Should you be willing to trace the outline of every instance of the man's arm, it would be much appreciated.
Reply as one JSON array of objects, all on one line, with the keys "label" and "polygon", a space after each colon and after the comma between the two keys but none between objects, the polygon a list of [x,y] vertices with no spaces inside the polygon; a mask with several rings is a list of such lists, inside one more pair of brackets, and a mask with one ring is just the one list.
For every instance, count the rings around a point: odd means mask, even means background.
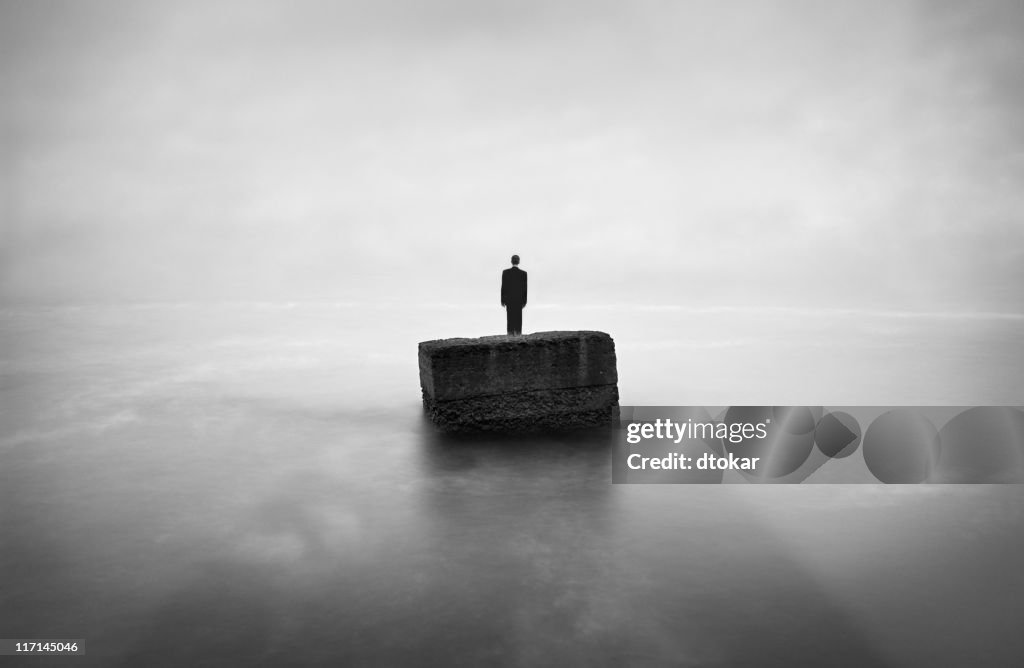
[{"label": "man's arm", "polygon": [[506,283],[506,272],[502,272],[501,290],[500,299],[502,308],[506,306],[506,294],[507,290]]},{"label": "man's arm", "polygon": [[523,307],[525,307],[527,302],[527,276],[526,272],[523,272]]}]

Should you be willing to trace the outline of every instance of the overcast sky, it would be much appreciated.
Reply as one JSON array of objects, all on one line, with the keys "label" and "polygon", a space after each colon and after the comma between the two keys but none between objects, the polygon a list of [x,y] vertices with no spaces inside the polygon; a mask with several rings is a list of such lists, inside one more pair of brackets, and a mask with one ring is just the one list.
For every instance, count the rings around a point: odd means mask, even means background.
[{"label": "overcast sky", "polygon": [[0,216],[0,297],[4,302],[223,299],[349,299],[475,303],[497,301],[498,275],[513,251],[522,255],[534,302],[827,305],[847,307],[1024,311],[1024,4],[1018,2],[483,2],[479,0],[415,2],[65,2],[0,0]]}]

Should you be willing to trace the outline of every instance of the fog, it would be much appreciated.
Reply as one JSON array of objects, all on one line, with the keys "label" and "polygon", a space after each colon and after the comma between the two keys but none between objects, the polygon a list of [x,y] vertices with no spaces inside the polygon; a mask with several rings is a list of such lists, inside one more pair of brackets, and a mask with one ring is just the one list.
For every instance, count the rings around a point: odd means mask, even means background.
[{"label": "fog", "polygon": [[496,302],[498,273],[513,252],[522,255],[534,303],[726,304],[1018,313],[1024,310],[1024,153],[1023,8],[1020,3],[854,2],[347,2],[25,2],[0,1],[0,300],[7,304],[190,300],[332,300],[475,303]]}]

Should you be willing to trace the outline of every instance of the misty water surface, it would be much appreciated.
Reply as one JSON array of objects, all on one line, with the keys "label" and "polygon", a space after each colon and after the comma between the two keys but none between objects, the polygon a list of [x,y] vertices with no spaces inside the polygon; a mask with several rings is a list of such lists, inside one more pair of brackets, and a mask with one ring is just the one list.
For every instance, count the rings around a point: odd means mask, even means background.
[{"label": "misty water surface", "polygon": [[[86,638],[84,665],[322,664],[572,664],[791,665],[801,657],[833,665],[1003,664],[1024,651],[1016,626],[1024,611],[1018,554],[1024,545],[1024,494],[1019,486],[611,486],[607,445],[595,436],[466,442],[440,438],[420,415],[415,342],[428,338],[497,333],[504,324],[500,308],[234,303],[6,309],[0,317],[0,542],[1,636]],[[1022,403],[1024,321],[1011,317],[785,311],[554,307],[526,310],[526,330],[600,328],[616,338],[623,404],[955,404]]]}]

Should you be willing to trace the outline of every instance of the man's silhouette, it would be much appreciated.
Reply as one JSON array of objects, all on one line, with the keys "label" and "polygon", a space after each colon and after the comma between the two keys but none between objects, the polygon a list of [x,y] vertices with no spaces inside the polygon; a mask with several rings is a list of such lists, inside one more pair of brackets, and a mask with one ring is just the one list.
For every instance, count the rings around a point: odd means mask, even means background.
[{"label": "man's silhouette", "polygon": [[522,311],[527,303],[527,272],[520,270],[518,266],[520,259],[518,255],[513,255],[511,259],[512,267],[502,271],[501,296],[501,305],[506,308],[507,322],[507,335],[522,335]]}]

